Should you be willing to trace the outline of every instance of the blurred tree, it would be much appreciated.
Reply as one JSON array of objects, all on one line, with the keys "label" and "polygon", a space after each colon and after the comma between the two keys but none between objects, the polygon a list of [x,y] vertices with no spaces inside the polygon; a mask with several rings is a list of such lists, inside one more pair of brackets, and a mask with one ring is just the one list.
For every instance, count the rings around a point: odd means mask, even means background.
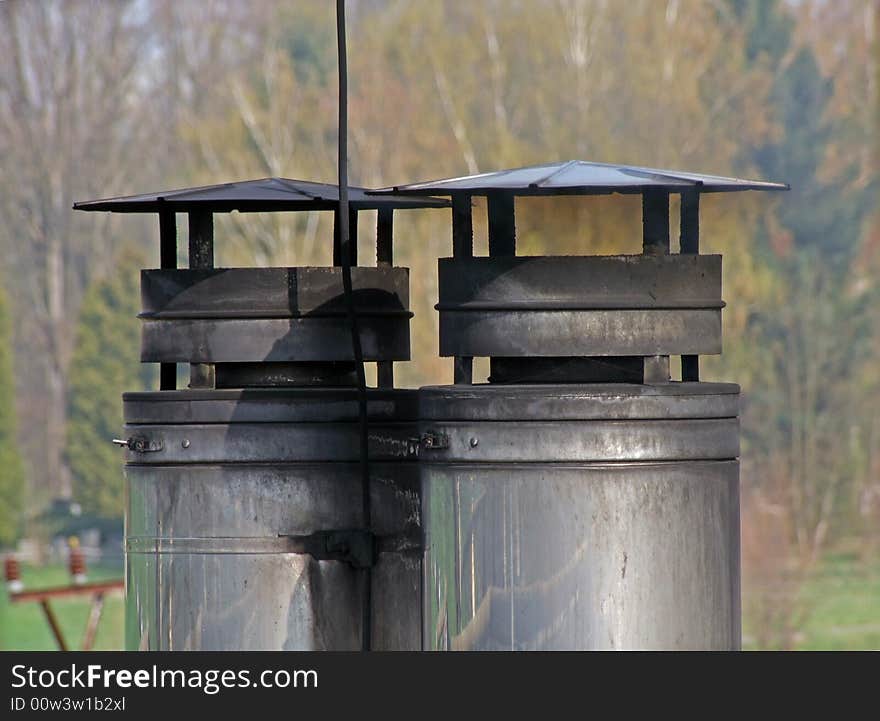
[{"label": "blurred tree", "polygon": [[[824,266],[831,275],[843,280],[859,248],[864,219],[874,197],[851,186],[851,179],[858,175],[858,168],[853,165],[840,169],[836,176],[830,178],[822,171],[836,129],[833,118],[829,117],[829,104],[834,94],[834,81],[821,72],[811,48],[801,46],[774,85],[772,101],[783,131],[780,139],[756,149],[753,153],[754,163],[769,177],[792,178],[794,186],[789,200],[779,206],[777,217],[783,229],[791,234],[793,245],[791,250],[801,256],[807,255]],[[776,248],[774,255],[786,259],[790,257],[785,248]]]},{"label": "blurred tree", "polygon": [[18,447],[13,368],[12,337],[9,307],[4,292],[0,291],[0,547],[10,545],[16,540],[21,529],[21,515],[23,507],[24,485],[24,470]]},{"label": "blurred tree", "polygon": [[[198,107],[182,114],[182,133],[191,163],[189,181],[198,184],[246,178],[285,177],[329,181],[335,180],[335,41],[332,6],[324,4],[257,4],[247,21],[254,50],[238,49],[249,59],[226,73],[229,92],[213,96],[210,114]],[[217,261],[222,265],[301,265],[329,263],[331,253],[332,213],[226,214],[218,215]]]},{"label": "blurred tree", "polygon": [[11,268],[7,279],[15,291],[9,295],[16,311],[16,352],[21,360],[17,377],[24,429],[22,436],[33,477],[29,498],[36,502],[70,494],[70,476],[62,455],[66,421],[67,374],[72,350],[74,321],[86,284],[112,267],[112,256],[108,249],[110,216],[70,212],[73,201],[124,192],[146,176],[156,157],[146,149],[153,115],[145,106],[150,89],[140,72],[149,52],[144,20],[131,0],[108,3],[92,0],[26,2],[11,0],[0,4],[0,165],[5,171],[0,180],[0,245]]},{"label": "blurred tree", "polygon": [[[877,130],[864,127],[866,86],[855,80],[870,63],[862,26],[841,20],[852,16],[856,4],[809,1],[795,5],[777,0],[730,0],[718,7],[731,14],[747,33],[748,64],[767,73],[772,83],[767,100],[773,130],[764,143],[741,145],[737,162],[742,169],[756,168],[760,176],[791,181],[793,190],[756,217],[750,233],[755,239],[751,262],[757,272],[746,279],[752,298],[736,349],[726,357],[747,389],[743,411],[743,532],[746,609],[761,646],[790,647],[810,610],[801,591],[829,544],[857,528],[854,498],[869,498],[872,449],[877,437],[878,384],[871,343],[878,326],[872,310],[878,299],[876,283],[863,282],[867,231],[876,200],[876,176],[866,171],[864,139]],[[877,111],[876,91],[867,93],[871,115]]]},{"label": "blurred tree", "polygon": [[859,175],[857,166],[838,167],[832,176],[826,171],[834,140],[841,138],[841,127],[830,108],[836,85],[820,69],[813,48],[799,41],[788,6],[775,0],[730,0],[730,5],[747,31],[750,63],[774,68],[772,89],[769,98],[777,131],[767,143],[742,149],[742,162],[758,167],[762,176],[792,180],[792,193],[768,212],[758,227],[758,258],[773,272],[775,300],[750,316],[752,366],[763,369],[762,392],[752,396],[746,409],[745,429],[750,450],[772,465],[780,453],[789,472],[789,505],[797,550],[805,563],[815,562],[833,530],[831,525],[852,480],[848,458],[849,436],[861,421],[856,397],[865,391],[863,372],[870,362],[870,296],[852,284],[852,271],[873,199],[864,183],[860,188],[851,181]]},{"label": "blurred tree", "polygon": [[808,0],[797,7],[797,36],[812,49],[823,75],[834,78],[833,93],[827,115],[835,124],[826,159],[825,177],[848,175],[845,189],[851,186],[860,188],[876,182],[876,162],[878,110],[878,81],[880,77],[880,63],[877,34],[880,29],[880,2],[873,0],[830,3],[824,0]]},{"label": "blurred tree", "polygon": [[70,371],[67,436],[65,446],[65,454],[73,475],[73,496],[86,513],[107,519],[121,518],[123,511],[122,463],[119,449],[109,441],[121,435],[123,425],[121,392],[142,390],[150,386],[155,370],[151,365],[139,363],[140,331],[136,317],[139,312],[139,268],[144,266],[143,258],[129,252],[121,256],[116,271],[107,278],[93,283],[85,295],[76,332],[76,343]]},{"label": "blurred tree", "polygon": [[[799,34],[814,51],[823,74],[834,78],[833,94],[826,113],[834,131],[830,136],[821,178],[833,182],[837,196],[845,198],[865,197],[869,208],[855,223],[862,226],[845,282],[846,293],[866,296],[874,308],[880,300],[876,279],[880,270],[880,205],[876,201],[880,187],[880,29],[880,0],[844,3],[833,3],[811,0],[798,8]],[[866,555],[875,550],[880,540],[880,422],[876,410],[880,402],[880,364],[868,360],[853,369],[855,374],[845,385],[850,390],[850,419],[846,426],[847,445],[843,453],[847,477],[853,480],[846,499],[849,503],[840,509],[838,526],[845,524],[847,535],[861,536]],[[866,334],[873,345],[862,354],[875,360],[880,354],[880,315],[866,310],[869,322]]]}]

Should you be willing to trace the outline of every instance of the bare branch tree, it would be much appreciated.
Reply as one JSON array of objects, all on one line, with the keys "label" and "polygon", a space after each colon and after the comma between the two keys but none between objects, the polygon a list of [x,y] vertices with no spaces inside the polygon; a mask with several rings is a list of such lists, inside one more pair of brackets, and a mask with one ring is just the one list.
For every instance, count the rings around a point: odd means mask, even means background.
[{"label": "bare branch tree", "polygon": [[76,218],[70,208],[75,199],[94,197],[110,188],[120,192],[131,187],[143,165],[142,156],[148,88],[139,83],[138,66],[147,49],[148,37],[132,3],[83,0],[32,2],[10,0],[0,6],[0,102],[0,163],[8,172],[3,176],[0,203],[5,221],[0,228],[0,241],[9,260],[9,283],[15,288],[17,332],[28,373],[22,378],[28,385],[24,395],[42,409],[43,428],[22,426],[22,434],[41,448],[30,464],[46,494],[69,495],[69,478],[62,455],[66,414],[66,374],[73,344],[72,329],[84,287],[93,276],[109,266],[113,253],[106,230],[107,218]]}]

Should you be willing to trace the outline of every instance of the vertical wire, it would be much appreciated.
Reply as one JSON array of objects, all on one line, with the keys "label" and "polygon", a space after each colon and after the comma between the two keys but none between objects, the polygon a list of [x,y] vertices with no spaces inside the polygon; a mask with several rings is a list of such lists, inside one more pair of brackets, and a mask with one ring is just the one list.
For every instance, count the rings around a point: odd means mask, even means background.
[{"label": "vertical wire", "polygon": [[[361,472],[363,520],[365,531],[372,531],[368,437],[367,399],[365,372],[358,320],[353,295],[351,264],[351,240],[349,236],[349,214],[347,148],[348,123],[347,112],[347,63],[345,17],[345,0],[337,0],[336,8],[339,92],[338,153],[339,216],[342,279],[348,319],[351,331],[353,354],[356,368],[359,427],[360,467]],[[364,579],[362,619],[362,650],[368,651],[371,647],[372,593],[372,573],[369,567],[363,570]]]}]

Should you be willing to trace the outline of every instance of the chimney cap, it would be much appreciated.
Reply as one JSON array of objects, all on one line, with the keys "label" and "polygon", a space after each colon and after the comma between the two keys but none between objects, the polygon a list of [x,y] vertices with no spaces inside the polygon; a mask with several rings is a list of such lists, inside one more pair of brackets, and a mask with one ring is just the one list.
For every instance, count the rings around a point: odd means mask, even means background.
[{"label": "chimney cap", "polygon": [[388,187],[369,193],[419,195],[451,195],[456,194],[485,195],[495,192],[504,192],[516,195],[592,195],[616,193],[640,193],[653,189],[677,193],[695,189],[699,193],[756,190],[789,190],[790,186],[786,184],[635,166],[575,160],[569,160],[451,178]]},{"label": "chimney cap", "polygon": [[[338,185],[273,177],[128,196],[78,202],[73,205],[74,210],[128,213],[157,213],[164,209],[176,212],[204,211],[209,212],[265,212],[288,211],[331,210],[338,208],[339,198]],[[384,208],[417,208],[448,207],[448,201],[439,198],[419,197],[402,197],[391,195],[376,196],[367,194],[365,188],[349,186],[349,203],[356,210]]]}]

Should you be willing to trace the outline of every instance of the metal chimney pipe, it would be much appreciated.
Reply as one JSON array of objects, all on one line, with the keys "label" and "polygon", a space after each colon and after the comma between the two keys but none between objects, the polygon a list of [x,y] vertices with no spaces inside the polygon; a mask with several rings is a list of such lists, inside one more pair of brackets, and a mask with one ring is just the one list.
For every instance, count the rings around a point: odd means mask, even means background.
[{"label": "metal chimney pipe", "polygon": [[[740,645],[739,456],[738,385],[699,382],[698,355],[721,353],[721,256],[698,255],[697,200],[700,192],[786,188],[781,185],[651,169],[572,161],[396,187],[379,192],[451,195],[453,210],[453,257],[439,260],[440,354],[455,358],[455,385],[420,389],[422,523],[424,543],[423,647],[438,650],[738,649]],[[643,254],[630,256],[580,257],[516,256],[515,201],[516,195],[639,193],[643,200]],[[487,197],[489,257],[473,257],[471,197]],[[683,196],[681,254],[670,254],[669,194]],[[490,357],[489,383],[473,384],[472,358]],[[682,380],[670,380],[670,356],[682,356]]]},{"label": "metal chimney pipe", "polygon": [[[362,209],[377,209],[376,267],[352,267],[354,244],[344,245],[345,231],[334,233],[334,267],[251,268],[167,267],[142,271],[142,361],[161,365],[160,391],[124,393],[126,512],[126,646],[134,650],[327,650],[414,649],[420,646],[420,548],[415,391],[393,388],[391,365],[410,356],[409,270],[391,266],[394,209],[449,206],[445,201],[367,196],[364,189],[346,186],[352,216]],[[175,213],[261,212],[326,210],[341,218],[339,186],[276,178],[78,204],[80,210],[159,213],[163,266],[176,265]],[[177,363],[211,368],[198,387],[178,391],[175,376]],[[380,388],[358,390],[358,366],[363,361],[380,363]],[[352,307],[357,306],[357,350],[352,346]]]}]

